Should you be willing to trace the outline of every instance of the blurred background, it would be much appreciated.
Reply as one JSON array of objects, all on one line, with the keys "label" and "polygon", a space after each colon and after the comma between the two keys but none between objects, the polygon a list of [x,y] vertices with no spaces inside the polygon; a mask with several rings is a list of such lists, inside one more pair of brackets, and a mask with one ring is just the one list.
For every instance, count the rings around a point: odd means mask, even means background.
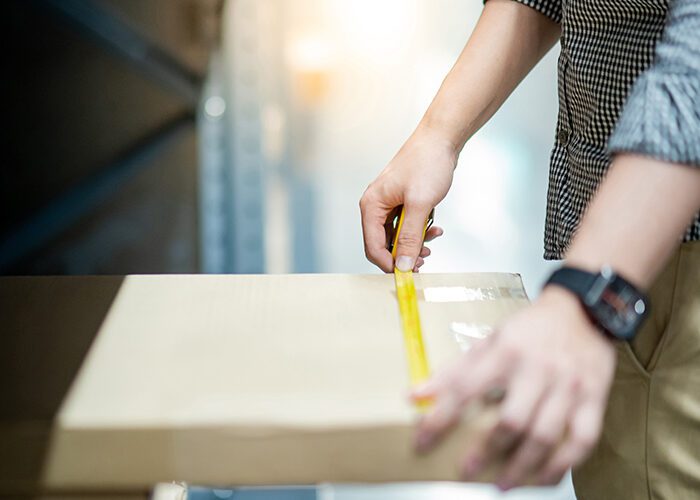
[{"label": "blurred background", "polygon": [[[0,274],[107,274],[142,273],[375,272],[363,257],[357,203],[364,189],[410,134],[465,42],[482,8],[478,0],[17,0],[6,2],[1,22],[9,66],[2,77],[5,163],[0,176]],[[424,268],[428,272],[481,270],[521,272],[530,292],[534,294],[548,269],[541,257],[547,166],[556,112],[555,53],[551,53],[463,152],[452,192],[437,210],[437,221],[447,231]]]},{"label": "blurred background", "polygon": [[[11,0],[4,3],[0,24],[8,64],[2,78],[3,167],[0,171],[0,274],[49,274],[377,272],[363,257],[358,202],[360,195],[412,131],[465,42],[483,8],[480,0]],[[437,223],[445,228],[445,236],[432,244],[433,255],[423,268],[424,272],[505,271],[522,273],[529,295],[534,296],[552,265],[541,259],[547,171],[556,115],[556,49],[545,58],[486,127],[469,142],[461,156],[452,191],[436,211]],[[339,489],[338,498],[365,498],[359,490]],[[570,498],[568,486],[564,485],[550,498]],[[494,491],[482,488],[480,493],[468,498],[490,498]]]}]

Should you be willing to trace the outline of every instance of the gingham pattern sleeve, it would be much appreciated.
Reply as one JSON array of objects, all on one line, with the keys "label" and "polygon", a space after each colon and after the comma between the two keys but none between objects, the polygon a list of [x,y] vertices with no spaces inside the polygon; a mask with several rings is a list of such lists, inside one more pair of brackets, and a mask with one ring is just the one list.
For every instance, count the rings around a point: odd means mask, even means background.
[{"label": "gingham pattern sleeve", "polygon": [[[545,15],[554,21],[560,24],[562,17],[562,9],[561,4],[562,0],[513,0],[519,3],[526,5]],[[484,0],[485,4],[488,0]]]},{"label": "gingham pattern sleeve", "polygon": [[662,37],[656,47],[655,59],[649,69],[639,77],[632,89],[608,146],[611,153],[629,152],[653,157],[661,160],[700,167],[700,0],[671,0]]}]

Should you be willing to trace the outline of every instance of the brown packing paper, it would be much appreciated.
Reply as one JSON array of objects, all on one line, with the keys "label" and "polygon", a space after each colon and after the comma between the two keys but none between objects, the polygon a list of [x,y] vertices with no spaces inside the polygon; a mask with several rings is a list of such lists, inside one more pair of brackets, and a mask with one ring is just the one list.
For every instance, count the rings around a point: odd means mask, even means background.
[{"label": "brown packing paper", "polygon": [[[129,276],[125,280],[55,420],[51,447],[46,461],[43,483],[48,490],[132,490],[171,480],[213,485],[399,481],[456,479],[455,465],[467,441],[480,435],[494,412],[469,419],[433,453],[419,457],[412,450],[415,410],[407,400],[408,374],[392,276],[322,275],[263,276]],[[455,301],[419,302],[428,357],[433,368],[443,366],[460,353],[449,324],[456,322],[493,325],[527,303],[519,276],[510,274],[416,275],[416,288],[443,287],[509,291],[476,298],[474,294],[455,294]]]}]

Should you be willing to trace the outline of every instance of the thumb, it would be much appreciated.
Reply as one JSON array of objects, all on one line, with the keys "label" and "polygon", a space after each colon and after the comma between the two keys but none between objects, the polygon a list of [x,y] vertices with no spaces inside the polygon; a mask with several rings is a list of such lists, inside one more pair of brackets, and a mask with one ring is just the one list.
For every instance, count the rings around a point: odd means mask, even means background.
[{"label": "thumb", "polygon": [[402,271],[408,271],[413,270],[417,258],[421,250],[423,243],[423,235],[427,218],[430,212],[431,207],[427,205],[412,205],[406,204],[404,218],[397,240],[396,262],[395,264],[398,269]]}]

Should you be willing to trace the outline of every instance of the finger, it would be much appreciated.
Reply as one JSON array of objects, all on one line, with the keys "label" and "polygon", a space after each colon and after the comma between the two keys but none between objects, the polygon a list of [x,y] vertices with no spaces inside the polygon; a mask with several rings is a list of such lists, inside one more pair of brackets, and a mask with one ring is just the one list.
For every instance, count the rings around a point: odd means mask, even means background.
[{"label": "finger", "polygon": [[431,255],[431,251],[428,247],[424,246],[423,246],[419,255],[419,257],[425,258]]},{"label": "finger", "polygon": [[429,380],[415,387],[411,391],[411,397],[416,401],[433,398],[442,390],[447,389],[454,380],[462,377],[464,373],[475,368],[479,362],[480,358],[488,354],[494,346],[493,339],[497,336],[493,334],[477,343],[469,350],[461,353],[449,366],[440,370],[433,374]]},{"label": "finger", "polygon": [[444,230],[440,227],[436,226],[433,226],[427,230],[425,236],[424,241],[427,242],[431,241],[443,235],[444,234]]},{"label": "finger", "polygon": [[564,441],[542,468],[538,481],[544,484],[557,484],[563,476],[569,469],[578,465],[586,458],[595,445],[601,433],[604,410],[604,401],[589,400],[574,409],[568,434]]},{"label": "finger", "polygon": [[467,368],[472,365],[476,356],[470,352],[464,352],[459,359],[447,368],[440,371],[429,380],[411,391],[411,399],[417,404],[428,402],[432,403],[430,410],[420,421],[417,429],[416,444],[419,451],[424,451],[434,443],[437,435],[443,432],[452,425],[452,419],[458,417],[460,408],[458,399],[454,393],[455,381],[463,376]]},{"label": "finger", "polygon": [[415,266],[417,269],[421,267],[425,264],[425,260],[421,257],[418,257],[416,260],[416,264]]},{"label": "finger", "polygon": [[410,395],[415,402],[432,399],[436,397],[439,393],[448,389],[454,381],[463,377],[465,373],[477,366],[480,358],[488,352],[488,344],[484,341],[468,351],[464,352],[453,362],[447,367],[437,372],[427,381],[413,388]]},{"label": "finger", "polygon": [[495,387],[504,387],[510,377],[512,366],[507,363],[502,352],[496,345],[484,343],[482,349],[471,349],[465,354],[471,354],[472,356],[468,369],[464,369],[462,374],[453,383],[459,395],[460,402],[464,404],[472,400],[483,400]]},{"label": "finger", "polygon": [[386,236],[384,226],[387,216],[391,210],[384,207],[368,195],[364,195],[360,203],[362,220],[362,227],[365,253],[368,260],[386,272],[392,272],[394,266],[391,254],[386,247]]},{"label": "finger", "polygon": [[533,475],[537,476],[538,470],[552,453],[553,449],[562,439],[566,427],[567,417],[570,413],[573,400],[573,394],[569,385],[565,384],[558,384],[541,403],[525,439],[507,463],[497,481],[498,486],[503,490],[507,490],[515,486],[524,484]]},{"label": "finger", "polygon": [[397,239],[396,262],[396,268],[406,271],[414,268],[423,244],[423,233],[428,215],[432,207],[428,204],[417,202],[410,203],[406,202],[404,205],[405,211],[403,222]]},{"label": "finger", "polygon": [[[431,446],[439,441],[451,427],[453,419],[460,415],[463,408],[483,396],[489,388],[501,383],[504,367],[497,352],[486,352],[477,356],[463,357],[461,362],[448,373],[435,387],[432,394],[434,403],[432,411],[425,415],[418,430],[418,441]],[[425,390],[417,394],[431,394]],[[470,351],[464,354],[471,354]]]},{"label": "finger", "polygon": [[453,374],[456,370],[460,370],[461,360],[449,367],[440,371],[434,375],[426,382],[412,389],[410,395],[411,399],[415,402],[419,402],[433,399],[440,393],[448,389],[450,382],[454,375]]},{"label": "finger", "polygon": [[456,395],[452,390],[448,390],[439,397],[434,403],[429,413],[424,416],[419,422],[416,436],[415,448],[420,452],[426,452],[444,435],[453,427],[459,419],[461,414],[461,406]]},{"label": "finger", "polygon": [[415,445],[418,451],[423,452],[430,448],[436,440],[438,435],[444,432],[453,425],[454,421],[459,417],[459,409],[458,401],[453,392],[454,380],[462,375],[462,371],[469,361],[465,353],[458,361],[446,369],[440,371],[427,382],[413,389],[411,393],[411,397],[415,403],[431,402],[431,406],[428,413],[421,418],[417,428]]},{"label": "finger", "polygon": [[539,370],[517,371],[510,380],[507,388],[506,395],[501,407],[499,420],[486,438],[481,446],[469,452],[465,458],[462,472],[465,479],[471,479],[479,474],[483,468],[497,458],[504,456],[513,450],[519,443],[525,434],[534,417],[536,410],[548,390],[548,384]]},{"label": "finger", "polygon": [[398,225],[398,220],[400,219],[400,215],[403,209],[403,205],[399,205],[390,210],[388,215],[384,223],[386,245],[390,253],[393,249],[391,247],[395,241],[396,230]]}]

